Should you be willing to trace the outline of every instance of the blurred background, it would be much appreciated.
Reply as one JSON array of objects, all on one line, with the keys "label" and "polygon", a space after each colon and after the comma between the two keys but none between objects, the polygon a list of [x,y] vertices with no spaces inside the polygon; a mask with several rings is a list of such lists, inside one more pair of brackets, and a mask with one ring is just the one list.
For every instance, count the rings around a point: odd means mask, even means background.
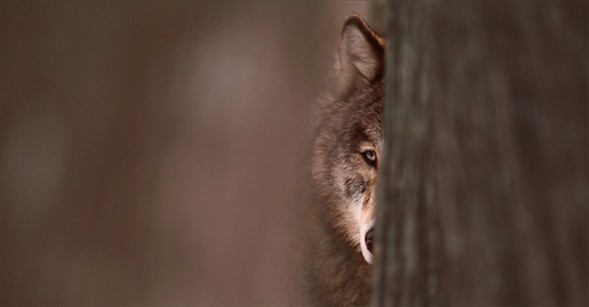
[{"label": "blurred background", "polygon": [[0,241],[0,304],[157,304],[256,305],[297,304],[299,300],[300,262],[303,228],[303,210],[310,198],[309,164],[313,130],[310,125],[313,104],[328,82],[343,18],[353,11],[371,17],[367,2],[157,2],[4,2],[0,3],[1,51],[0,123]]}]

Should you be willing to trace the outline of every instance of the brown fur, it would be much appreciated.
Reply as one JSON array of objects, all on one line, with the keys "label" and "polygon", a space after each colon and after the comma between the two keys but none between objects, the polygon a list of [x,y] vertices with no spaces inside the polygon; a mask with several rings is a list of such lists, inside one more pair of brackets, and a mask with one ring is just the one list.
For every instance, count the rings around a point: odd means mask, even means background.
[{"label": "brown fur", "polygon": [[[307,304],[320,306],[367,305],[370,297],[371,267],[362,254],[360,224],[372,221],[374,217],[378,160],[382,145],[383,84],[385,40],[373,31],[359,15],[351,15],[344,23],[336,68],[336,83],[324,99],[315,145],[312,171],[316,192],[316,202],[310,211],[309,250],[307,259],[306,290]],[[377,165],[371,165],[362,154],[367,148],[377,153]]]}]

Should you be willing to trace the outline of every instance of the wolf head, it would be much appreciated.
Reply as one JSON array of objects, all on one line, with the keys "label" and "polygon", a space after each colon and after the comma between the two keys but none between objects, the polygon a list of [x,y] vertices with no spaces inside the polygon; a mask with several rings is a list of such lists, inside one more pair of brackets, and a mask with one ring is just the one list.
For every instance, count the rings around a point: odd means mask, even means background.
[{"label": "wolf head", "polygon": [[373,228],[376,196],[377,172],[379,166],[383,140],[382,120],[383,116],[383,86],[385,40],[371,29],[360,15],[353,15],[347,18],[342,29],[338,55],[335,66],[336,78],[333,89],[324,100],[324,107],[314,149],[313,174],[317,195],[325,213],[324,220],[354,249],[361,253],[367,262],[371,264],[374,247]]}]

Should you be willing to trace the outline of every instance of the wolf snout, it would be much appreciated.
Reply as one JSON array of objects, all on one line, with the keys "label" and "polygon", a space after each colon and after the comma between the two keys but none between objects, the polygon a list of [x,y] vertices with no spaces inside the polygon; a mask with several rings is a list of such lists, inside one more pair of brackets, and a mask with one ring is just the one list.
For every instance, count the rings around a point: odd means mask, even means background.
[{"label": "wolf snout", "polygon": [[368,264],[372,263],[373,253],[374,255],[375,244],[374,231],[373,222],[362,226],[360,231],[361,237],[360,244],[362,255]]},{"label": "wolf snout", "polygon": [[374,236],[374,228],[370,228],[366,233],[364,238],[366,247],[368,251],[372,254],[374,254],[374,243],[375,245]]}]

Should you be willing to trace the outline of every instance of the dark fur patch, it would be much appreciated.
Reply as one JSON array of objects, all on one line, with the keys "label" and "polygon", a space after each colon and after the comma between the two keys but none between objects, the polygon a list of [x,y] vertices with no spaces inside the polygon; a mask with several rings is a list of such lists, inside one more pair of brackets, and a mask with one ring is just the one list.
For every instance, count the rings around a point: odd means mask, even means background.
[{"label": "dark fur patch", "polygon": [[361,124],[357,122],[353,125],[352,130],[353,131],[349,134],[350,136],[350,141],[353,145],[357,145],[359,143],[363,141],[368,141],[369,137],[366,132],[366,128]]},{"label": "dark fur patch", "polygon": [[366,192],[366,182],[360,175],[353,177],[348,177],[345,182],[345,192],[347,197],[350,198],[358,194],[362,194]]}]

